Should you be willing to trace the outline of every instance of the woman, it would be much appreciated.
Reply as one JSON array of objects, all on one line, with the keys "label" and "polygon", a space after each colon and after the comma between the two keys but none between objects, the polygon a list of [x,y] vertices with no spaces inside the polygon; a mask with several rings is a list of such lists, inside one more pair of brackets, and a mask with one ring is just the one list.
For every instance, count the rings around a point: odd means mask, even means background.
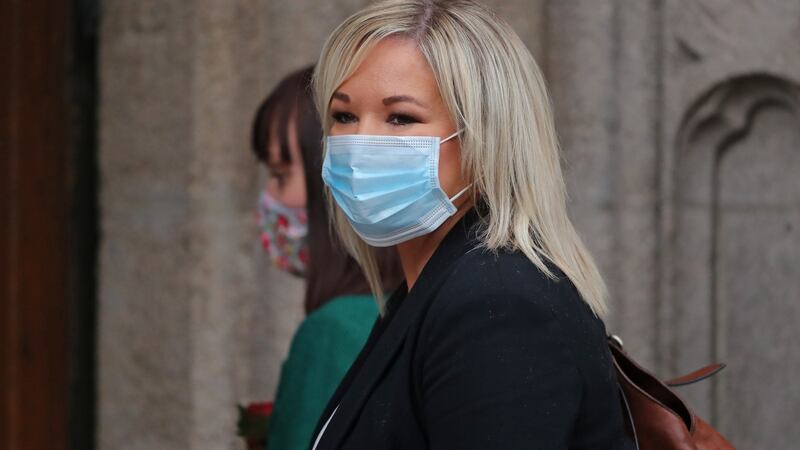
[{"label": "woman", "polygon": [[[277,266],[294,274],[306,278],[305,308],[307,315],[292,339],[289,354],[283,365],[273,409],[268,440],[270,450],[305,449],[312,436],[313,427],[332,393],[364,343],[378,312],[375,300],[369,293],[369,286],[354,260],[336,244],[337,240],[331,235],[320,174],[322,164],[321,129],[309,88],[313,68],[309,67],[288,75],[259,107],[253,126],[252,147],[258,157],[268,168],[269,178],[260,198],[259,211],[263,245]],[[382,267],[384,282],[391,283],[400,279],[396,254],[390,249],[377,256],[376,263]]]},{"label": "woman", "polygon": [[335,392],[316,428],[312,449],[624,449],[632,445],[624,433],[622,412],[602,318],[606,312],[606,288],[591,257],[567,217],[564,186],[553,122],[542,75],[531,55],[509,25],[480,4],[466,0],[393,0],[376,3],[350,17],[334,31],[324,46],[314,78],[314,90],[325,136],[323,176],[333,202],[338,233],[380,298],[380,269],[374,264],[374,250],[393,244],[397,247],[405,280],[385,303],[367,343]]}]

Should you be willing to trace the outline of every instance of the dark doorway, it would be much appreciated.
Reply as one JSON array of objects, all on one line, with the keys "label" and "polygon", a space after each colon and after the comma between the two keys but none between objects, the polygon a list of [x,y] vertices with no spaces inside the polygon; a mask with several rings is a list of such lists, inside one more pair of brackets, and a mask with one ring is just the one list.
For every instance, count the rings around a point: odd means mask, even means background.
[{"label": "dark doorway", "polygon": [[0,117],[0,318],[0,449],[93,449],[94,441],[95,268],[97,239],[96,184],[96,106],[97,0],[74,0],[70,2],[51,2],[43,0],[9,1],[0,2]]}]

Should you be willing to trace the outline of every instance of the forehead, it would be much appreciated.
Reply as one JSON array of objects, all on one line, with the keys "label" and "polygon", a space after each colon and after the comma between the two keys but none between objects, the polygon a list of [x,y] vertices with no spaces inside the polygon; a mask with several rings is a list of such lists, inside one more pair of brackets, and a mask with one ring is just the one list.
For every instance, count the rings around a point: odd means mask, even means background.
[{"label": "forehead", "polygon": [[392,95],[413,95],[421,100],[425,99],[432,100],[440,98],[434,75],[426,59],[411,39],[403,37],[389,37],[381,40],[366,55],[356,71],[340,85],[338,90],[356,98],[362,95],[373,96],[378,96],[377,101]]}]

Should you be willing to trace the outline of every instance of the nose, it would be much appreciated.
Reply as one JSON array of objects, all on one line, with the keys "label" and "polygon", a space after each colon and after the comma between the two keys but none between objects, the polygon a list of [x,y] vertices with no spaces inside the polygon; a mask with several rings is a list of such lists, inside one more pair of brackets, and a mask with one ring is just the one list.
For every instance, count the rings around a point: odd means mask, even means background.
[{"label": "nose", "polygon": [[373,114],[362,116],[357,125],[355,132],[355,134],[362,135],[378,135],[383,134],[382,132],[383,128],[382,127],[383,123],[380,118]]}]

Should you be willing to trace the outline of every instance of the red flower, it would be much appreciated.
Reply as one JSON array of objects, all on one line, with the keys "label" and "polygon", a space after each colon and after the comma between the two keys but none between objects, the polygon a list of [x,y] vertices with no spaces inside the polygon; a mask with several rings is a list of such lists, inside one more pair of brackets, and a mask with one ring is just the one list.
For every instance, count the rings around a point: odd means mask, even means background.
[{"label": "red flower", "polygon": [[288,221],[286,217],[282,215],[279,215],[277,221],[278,219],[278,224],[280,228],[284,228],[288,227]]},{"label": "red flower", "polygon": [[248,449],[255,450],[263,450],[266,446],[267,440],[269,433],[269,424],[272,413],[273,406],[273,402],[261,402],[259,403],[251,403],[246,408],[240,405],[238,406],[239,412],[239,419],[237,423],[237,435],[241,437],[246,441]]},{"label": "red flower", "polygon": [[258,403],[252,403],[247,406],[247,412],[258,415],[262,415],[269,416],[272,412],[273,406],[273,402],[262,402]]}]

